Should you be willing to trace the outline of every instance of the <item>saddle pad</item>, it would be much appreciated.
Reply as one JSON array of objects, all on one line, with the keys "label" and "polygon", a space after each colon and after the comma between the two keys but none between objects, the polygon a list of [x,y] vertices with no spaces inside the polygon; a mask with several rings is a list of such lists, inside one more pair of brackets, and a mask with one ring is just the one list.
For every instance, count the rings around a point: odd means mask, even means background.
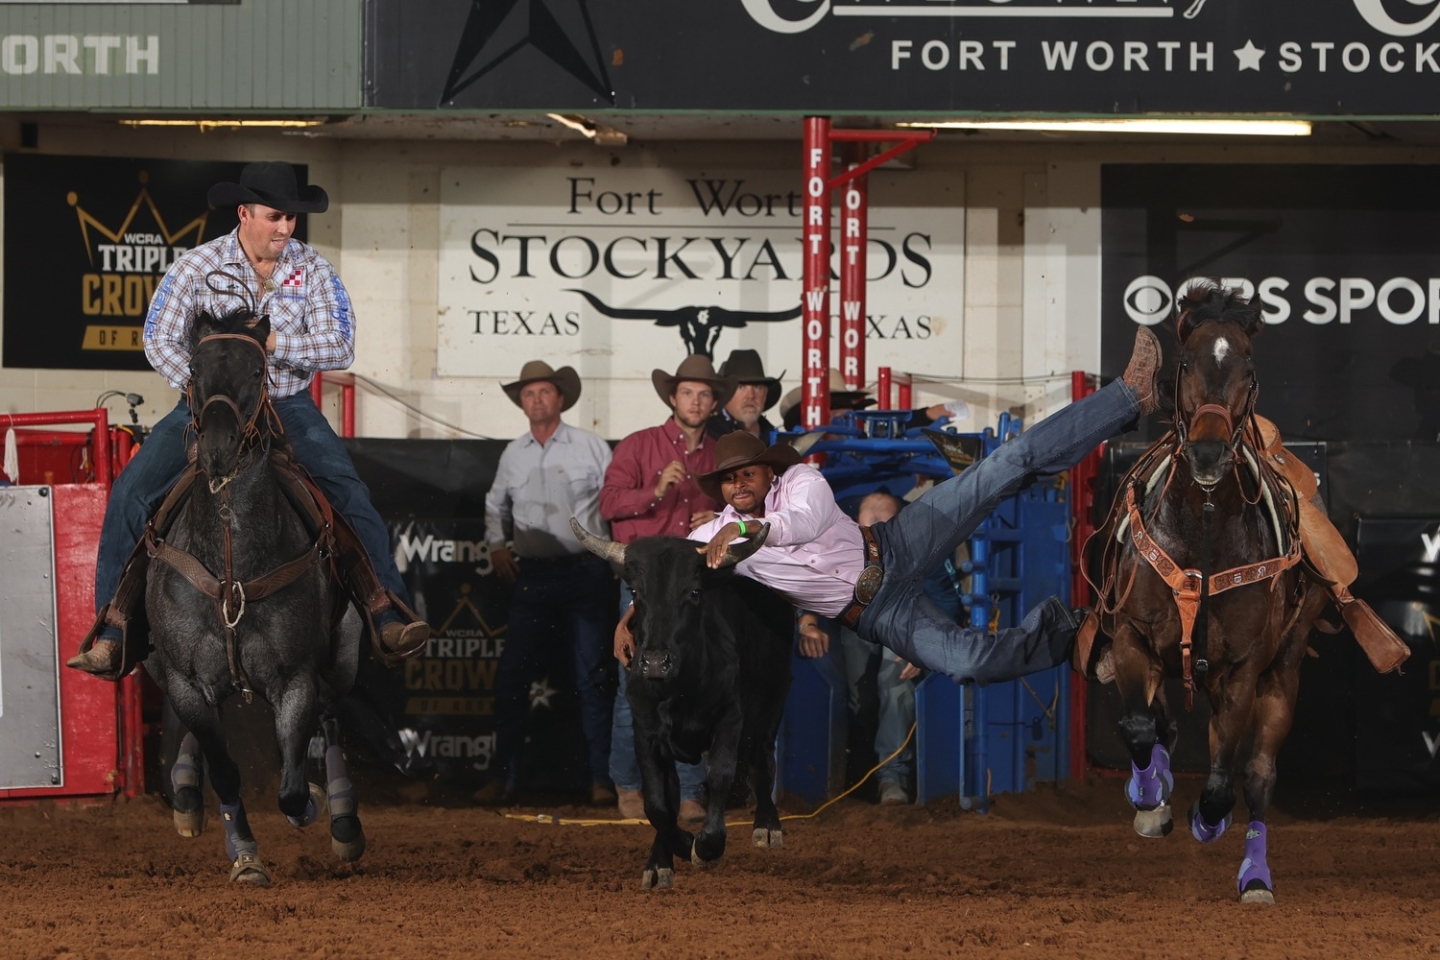
[{"label": "saddle pad", "polygon": [[1353,582],[1358,574],[1358,567],[1352,552],[1339,532],[1325,515],[1306,498],[1299,501],[1301,540],[1305,554],[1318,573],[1335,584],[1346,586]]}]

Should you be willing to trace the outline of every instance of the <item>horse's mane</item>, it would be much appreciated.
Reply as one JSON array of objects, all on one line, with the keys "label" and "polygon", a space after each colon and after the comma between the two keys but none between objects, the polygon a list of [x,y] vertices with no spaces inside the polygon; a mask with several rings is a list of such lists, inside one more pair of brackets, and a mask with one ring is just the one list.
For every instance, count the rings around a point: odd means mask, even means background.
[{"label": "horse's mane", "polygon": [[1216,279],[1193,282],[1177,304],[1178,314],[1176,329],[1178,339],[1183,343],[1196,328],[1207,322],[1228,322],[1239,326],[1247,336],[1254,337],[1264,327],[1261,311],[1234,288],[1226,288]]},{"label": "horse's mane", "polygon": [[220,334],[239,334],[251,336],[263,345],[265,336],[268,336],[268,323],[262,322],[258,325],[253,323],[256,317],[254,310],[246,306],[240,306],[216,316],[206,309],[199,313],[191,326],[190,337],[190,347],[192,354],[202,339],[208,336]]}]

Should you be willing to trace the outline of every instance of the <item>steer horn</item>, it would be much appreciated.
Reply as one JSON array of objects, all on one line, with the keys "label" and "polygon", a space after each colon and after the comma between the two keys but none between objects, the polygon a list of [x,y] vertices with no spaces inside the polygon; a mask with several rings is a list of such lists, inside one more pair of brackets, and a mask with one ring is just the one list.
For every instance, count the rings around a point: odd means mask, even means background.
[{"label": "steer horn", "polygon": [[737,547],[733,542],[727,547],[727,551],[720,563],[720,568],[731,567],[753,555],[764,543],[771,528],[769,524],[765,523],[760,526],[759,530],[749,536],[743,544]]},{"label": "steer horn", "polygon": [[581,525],[576,518],[572,517],[569,522],[572,530],[581,544],[592,553],[619,566],[624,564],[626,548],[624,544],[601,538],[592,534]]}]

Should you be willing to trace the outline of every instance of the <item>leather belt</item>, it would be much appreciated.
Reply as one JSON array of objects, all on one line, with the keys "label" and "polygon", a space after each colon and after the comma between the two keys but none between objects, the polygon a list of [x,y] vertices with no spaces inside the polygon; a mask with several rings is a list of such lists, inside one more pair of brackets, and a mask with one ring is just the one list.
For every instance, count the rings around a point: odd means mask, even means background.
[{"label": "leather belt", "polygon": [[853,601],[836,619],[847,628],[854,630],[864,610],[874,598],[883,583],[884,574],[878,542],[869,526],[861,525],[866,564],[855,585]]}]

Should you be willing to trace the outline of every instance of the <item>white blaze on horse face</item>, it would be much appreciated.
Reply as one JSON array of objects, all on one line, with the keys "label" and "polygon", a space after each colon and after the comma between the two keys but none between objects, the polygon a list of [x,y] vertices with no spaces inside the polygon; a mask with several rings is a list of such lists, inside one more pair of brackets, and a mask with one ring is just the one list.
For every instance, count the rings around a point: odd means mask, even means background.
[{"label": "white blaze on horse face", "polygon": [[1224,359],[1230,351],[1230,345],[1225,337],[1220,337],[1214,342],[1213,351],[1214,358],[1217,366],[1223,365]]}]

